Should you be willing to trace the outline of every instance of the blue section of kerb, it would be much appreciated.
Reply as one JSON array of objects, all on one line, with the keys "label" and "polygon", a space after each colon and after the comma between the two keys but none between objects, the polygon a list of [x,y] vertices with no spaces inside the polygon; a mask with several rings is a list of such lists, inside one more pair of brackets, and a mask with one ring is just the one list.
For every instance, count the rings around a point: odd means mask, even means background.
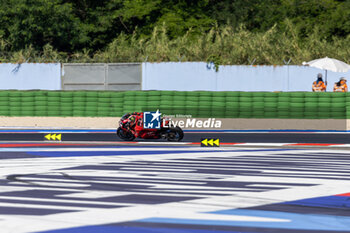
[{"label": "blue section of kerb", "polygon": [[[207,230],[193,229],[170,228],[159,228],[139,227],[117,226],[88,226],[84,227],[78,227],[66,229],[55,230],[40,232],[41,233],[229,233],[226,231]],[[232,233],[238,233],[240,232],[233,231],[229,231]],[[255,233],[253,232],[248,232],[251,233]]]},{"label": "blue section of kerb", "polygon": [[[140,220],[140,222],[164,223],[173,224],[207,225],[216,226],[247,227],[279,229],[300,230],[327,231],[343,231],[350,232],[350,217],[346,216],[340,216],[316,214],[292,213],[276,211],[269,211],[249,209],[230,209],[232,210],[227,210],[211,212],[213,214],[226,215],[245,216],[265,218],[271,218],[271,220],[268,219],[260,221],[239,221],[207,220],[189,219],[157,218],[152,218]],[[324,196],[326,197],[321,197],[305,199],[281,203],[280,204],[304,206],[325,208],[346,209],[350,209],[349,197],[343,196]]]},{"label": "blue section of kerb", "polygon": [[247,227],[279,229],[302,230],[327,231],[344,231],[349,232],[350,228],[350,217],[324,215],[304,214],[291,213],[272,211],[233,209],[235,210],[229,210],[214,212],[217,214],[257,217],[268,218],[274,218],[258,221],[239,221],[215,220],[205,219],[201,220],[195,219],[171,218],[151,218],[139,220],[139,222],[163,223],[172,224],[180,224],[199,225],[220,226],[243,227]]},{"label": "blue section of kerb", "polygon": [[174,154],[197,153],[211,153],[216,152],[214,153],[227,152],[245,152],[250,151],[248,152],[255,151],[253,152],[260,151],[280,151],[291,150],[289,149],[269,149],[265,150],[160,150],[156,151],[148,150],[137,150],[133,151],[129,150],[125,151],[42,151],[44,152],[36,151],[28,151],[27,154],[29,155],[33,155],[45,157],[67,157],[88,156],[123,156],[144,155],[167,154]]},{"label": "blue section of kerb", "polygon": [[299,200],[287,202],[282,203],[284,204],[291,205],[305,206],[312,207],[334,208],[341,209],[346,209],[350,211],[350,205],[349,196],[324,196],[326,197],[321,197],[306,199]]}]

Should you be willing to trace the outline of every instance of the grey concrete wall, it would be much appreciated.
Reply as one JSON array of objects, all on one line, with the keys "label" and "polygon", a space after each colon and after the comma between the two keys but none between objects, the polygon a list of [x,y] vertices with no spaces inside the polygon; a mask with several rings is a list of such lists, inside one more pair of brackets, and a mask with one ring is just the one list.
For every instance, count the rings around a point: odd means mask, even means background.
[{"label": "grey concrete wall", "polygon": [[140,63],[110,63],[106,64],[102,63],[66,63],[62,65],[62,89],[65,90],[141,90],[141,80],[142,76],[141,65]]}]

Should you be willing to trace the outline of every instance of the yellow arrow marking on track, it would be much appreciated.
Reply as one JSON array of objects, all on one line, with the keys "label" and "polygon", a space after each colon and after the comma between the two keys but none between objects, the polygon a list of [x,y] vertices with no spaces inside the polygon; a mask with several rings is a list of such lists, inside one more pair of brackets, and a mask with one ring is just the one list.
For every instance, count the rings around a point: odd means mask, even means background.
[{"label": "yellow arrow marking on track", "polygon": [[51,138],[51,134],[48,134],[44,137],[48,140],[52,139]]},{"label": "yellow arrow marking on track", "polygon": [[62,135],[60,134],[48,134],[44,136],[46,139],[50,141],[51,140],[57,140],[61,141],[62,139]]},{"label": "yellow arrow marking on track", "polygon": [[200,142],[206,146],[208,145],[208,140],[206,139],[205,139]]},{"label": "yellow arrow marking on track", "polygon": [[213,143],[217,146],[221,145],[220,144],[220,143],[219,139],[216,139]]}]

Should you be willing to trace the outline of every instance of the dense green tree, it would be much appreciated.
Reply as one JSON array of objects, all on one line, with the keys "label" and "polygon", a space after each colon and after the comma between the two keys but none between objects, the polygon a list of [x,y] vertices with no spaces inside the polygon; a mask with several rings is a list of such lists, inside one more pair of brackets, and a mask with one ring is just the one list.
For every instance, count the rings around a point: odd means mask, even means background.
[{"label": "dense green tree", "polygon": [[[278,38],[282,38],[286,35],[292,36],[296,47],[301,46],[313,39],[330,43],[348,40],[350,32],[350,0],[171,0],[26,0],[0,0],[0,54],[31,54],[47,56],[48,52],[54,57],[59,58],[89,60],[97,54],[101,55],[102,51],[113,51],[109,48],[121,48],[117,43],[132,44],[137,47],[136,41],[143,45],[162,38],[171,44],[175,41],[185,38],[189,45],[204,34],[212,33],[211,41],[203,41],[203,51],[205,51],[205,44],[221,40],[227,35],[217,32],[224,28],[230,28],[231,32],[249,32],[251,36],[259,36],[273,32],[275,44],[278,44]],[[204,59],[208,56],[220,57],[220,52],[216,54],[203,54],[201,58],[196,56],[197,60]],[[166,61],[179,56],[184,52],[179,51],[170,58],[167,54]],[[222,52],[225,46],[217,50]]]},{"label": "dense green tree", "polygon": [[331,0],[281,0],[281,6],[279,9],[281,13],[283,18],[291,19],[292,23],[299,27],[299,31],[304,38],[313,31],[315,27],[319,27],[321,37],[330,37],[332,33],[329,29],[333,27],[337,24],[333,15],[336,10],[343,5],[339,1]]},{"label": "dense green tree", "polygon": [[249,24],[249,20],[245,20],[248,25],[250,30],[266,31],[273,26],[276,25],[283,31],[287,26],[285,22],[288,18],[298,29],[298,32],[301,38],[307,38],[316,28],[319,32],[319,36],[326,39],[331,40],[335,36],[346,37],[350,32],[349,22],[350,18],[350,1],[334,0],[276,0],[269,3],[266,2],[257,4],[254,8],[256,12],[256,16],[253,20],[254,24]]},{"label": "dense green tree", "polygon": [[346,37],[350,32],[350,1],[344,0],[237,0],[233,1],[229,0],[220,0],[222,1],[211,0],[208,10],[211,12],[211,17],[217,21],[220,25],[231,25],[235,27],[242,24],[248,29],[252,31],[265,31],[276,25],[283,31],[286,27],[285,21],[288,19],[297,26],[301,37],[306,37],[315,30],[317,26],[320,36],[331,40],[333,36]]},{"label": "dense green tree", "polygon": [[74,16],[79,20],[80,29],[88,39],[78,46],[82,46],[89,50],[95,51],[104,47],[114,39],[119,33],[123,31],[122,25],[119,19],[115,17],[115,11],[120,9],[122,6],[121,1],[109,0],[62,0],[62,4],[70,4],[72,7],[72,12]]},{"label": "dense green tree", "polygon": [[215,23],[214,19],[210,18],[206,11],[206,8],[210,2],[207,0],[172,0],[174,1],[166,0],[119,0],[123,4],[122,8],[116,11],[116,15],[123,23],[123,25],[128,32],[132,31],[136,28],[139,28],[142,33],[149,35],[155,26],[160,26],[164,24],[167,26],[168,32],[171,37],[181,36],[189,29],[200,31],[207,29]]},{"label": "dense green tree", "polygon": [[[235,27],[242,25],[246,27],[251,30],[257,29],[264,28],[264,30],[268,29],[272,26],[270,22],[275,21],[276,16],[275,14],[280,4],[280,0],[219,0],[210,0],[207,9],[208,12],[210,12],[210,16],[214,19],[221,25],[229,25]],[[268,20],[268,25],[265,24]]]},{"label": "dense green tree", "polygon": [[46,44],[51,44],[56,48],[65,51],[78,48],[78,45],[86,43],[88,39],[85,33],[81,29],[79,20],[73,15],[73,9],[71,4],[62,4],[62,2],[58,0],[1,0],[0,17],[0,36],[8,42],[11,50],[18,50],[32,45],[36,49],[41,49]]}]

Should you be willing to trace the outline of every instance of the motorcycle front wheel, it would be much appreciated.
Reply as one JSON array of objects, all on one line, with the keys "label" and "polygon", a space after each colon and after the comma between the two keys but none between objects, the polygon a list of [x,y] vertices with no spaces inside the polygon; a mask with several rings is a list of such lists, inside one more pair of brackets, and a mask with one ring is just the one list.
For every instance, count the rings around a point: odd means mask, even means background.
[{"label": "motorcycle front wheel", "polygon": [[120,138],[125,141],[132,141],[136,138],[135,137],[131,132],[127,132],[125,131],[120,127],[119,127],[116,132],[116,133],[119,137]]},{"label": "motorcycle front wheel", "polygon": [[169,141],[178,142],[182,140],[184,136],[183,130],[180,127],[176,126],[178,127],[170,128],[167,135],[167,140]]}]

